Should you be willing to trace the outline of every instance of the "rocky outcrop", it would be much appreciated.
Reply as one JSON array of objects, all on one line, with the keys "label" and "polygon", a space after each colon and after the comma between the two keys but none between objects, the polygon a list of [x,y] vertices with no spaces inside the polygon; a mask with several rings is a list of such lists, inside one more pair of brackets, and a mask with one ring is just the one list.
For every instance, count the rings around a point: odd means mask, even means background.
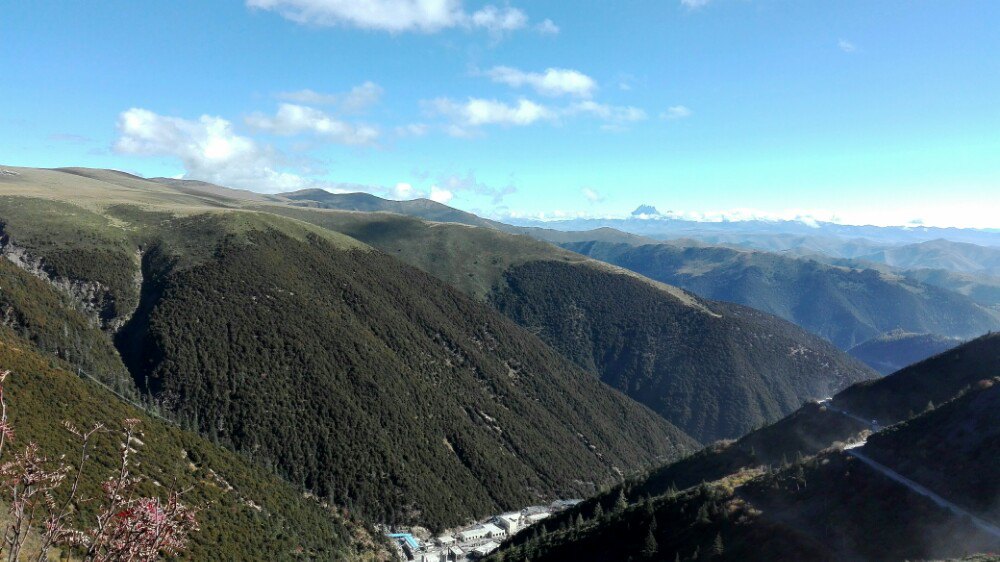
[{"label": "rocky outcrop", "polygon": [[[135,305],[130,306],[130,310],[120,310],[116,298],[110,289],[99,282],[72,279],[56,275],[43,258],[32,254],[24,248],[16,245],[0,226],[0,255],[18,267],[49,283],[71,298],[81,312],[97,326],[113,333],[118,331],[128,320],[135,311]],[[136,256],[135,290],[137,295],[142,282],[142,271],[138,264],[142,254],[137,250]]]}]

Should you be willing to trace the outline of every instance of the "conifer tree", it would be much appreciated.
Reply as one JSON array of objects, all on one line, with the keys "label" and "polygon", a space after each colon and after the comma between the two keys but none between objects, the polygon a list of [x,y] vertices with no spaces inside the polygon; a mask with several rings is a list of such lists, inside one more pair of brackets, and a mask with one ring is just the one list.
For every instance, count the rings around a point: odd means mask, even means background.
[{"label": "conifer tree", "polygon": [[652,529],[650,529],[644,542],[643,548],[641,552],[644,557],[648,558],[652,558],[656,554],[658,549],[658,545],[653,534]]},{"label": "conifer tree", "polygon": [[723,540],[720,533],[718,533],[715,538],[713,542],[713,546],[712,551],[713,555],[717,557],[722,556],[724,552],[724,547]]},{"label": "conifer tree", "polygon": [[604,511],[599,501],[595,505],[593,512],[593,519],[599,519],[604,516]]},{"label": "conifer tree", "polygon": [[625,510],[628,506],[628,504],[625,495],[624,490],[620,491],[614,507],[614,512],[621,512]]}]

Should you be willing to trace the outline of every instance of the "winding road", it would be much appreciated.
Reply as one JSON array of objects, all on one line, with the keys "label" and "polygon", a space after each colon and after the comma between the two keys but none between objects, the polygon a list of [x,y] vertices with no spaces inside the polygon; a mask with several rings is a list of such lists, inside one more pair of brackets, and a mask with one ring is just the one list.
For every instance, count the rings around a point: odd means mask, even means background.
[{"label": "winding road", "polygon": [[[927,497],[939,506],[948,510],[957,516],[966,518],[980,530],[1000,540],[1000,527],[974,515],[916,482],[875,461],[859,450],[866,444],[866,439],[846,445],[843,452],[859,460],[880,473],[896,482],[905,486],[917,494]],[[830,410],[841,414],[867,425],[873,422],[845,411],[836,409],[830,406],[830,399],[825,399],[819,403]]]}]

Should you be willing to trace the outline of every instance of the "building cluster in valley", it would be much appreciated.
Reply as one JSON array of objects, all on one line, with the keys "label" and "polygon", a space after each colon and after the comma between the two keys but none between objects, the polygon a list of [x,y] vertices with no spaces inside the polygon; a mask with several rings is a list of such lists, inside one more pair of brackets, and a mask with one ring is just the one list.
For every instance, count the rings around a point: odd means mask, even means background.
[{"label": "building cluster in valley", "polygon": [[505,513],[491,517],[475,524],[423,540],[408,532],[386,533],[396,545],[398,553],[403,560],[415,562],[462,562],[485,557],[497,549],[504,540],[528,528],[533,524],[580,502],[582,500],[558,500],[547,506],[532,506],[518,511]]}]

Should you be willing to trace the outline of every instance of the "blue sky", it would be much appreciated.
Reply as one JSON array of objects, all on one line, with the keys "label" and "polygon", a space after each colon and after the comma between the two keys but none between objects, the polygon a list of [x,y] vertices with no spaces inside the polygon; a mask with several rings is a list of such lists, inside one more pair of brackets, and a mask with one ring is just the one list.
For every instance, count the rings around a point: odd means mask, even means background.
[{"label": "blue sky", "polygon": [[491,216],[623,215],[642,202],[692,218],[805,216],[854,223],[1000,227],[1000,6],[995,1],[845,0],[834,2],[779,0],[533,1],[411,0],[54,1],[6,2],[0,11],[0,160],[5,165],[110,167],[150,176],[183,176],[268,192],[307,187],[369,191],[398,199],[425,196]]}]

